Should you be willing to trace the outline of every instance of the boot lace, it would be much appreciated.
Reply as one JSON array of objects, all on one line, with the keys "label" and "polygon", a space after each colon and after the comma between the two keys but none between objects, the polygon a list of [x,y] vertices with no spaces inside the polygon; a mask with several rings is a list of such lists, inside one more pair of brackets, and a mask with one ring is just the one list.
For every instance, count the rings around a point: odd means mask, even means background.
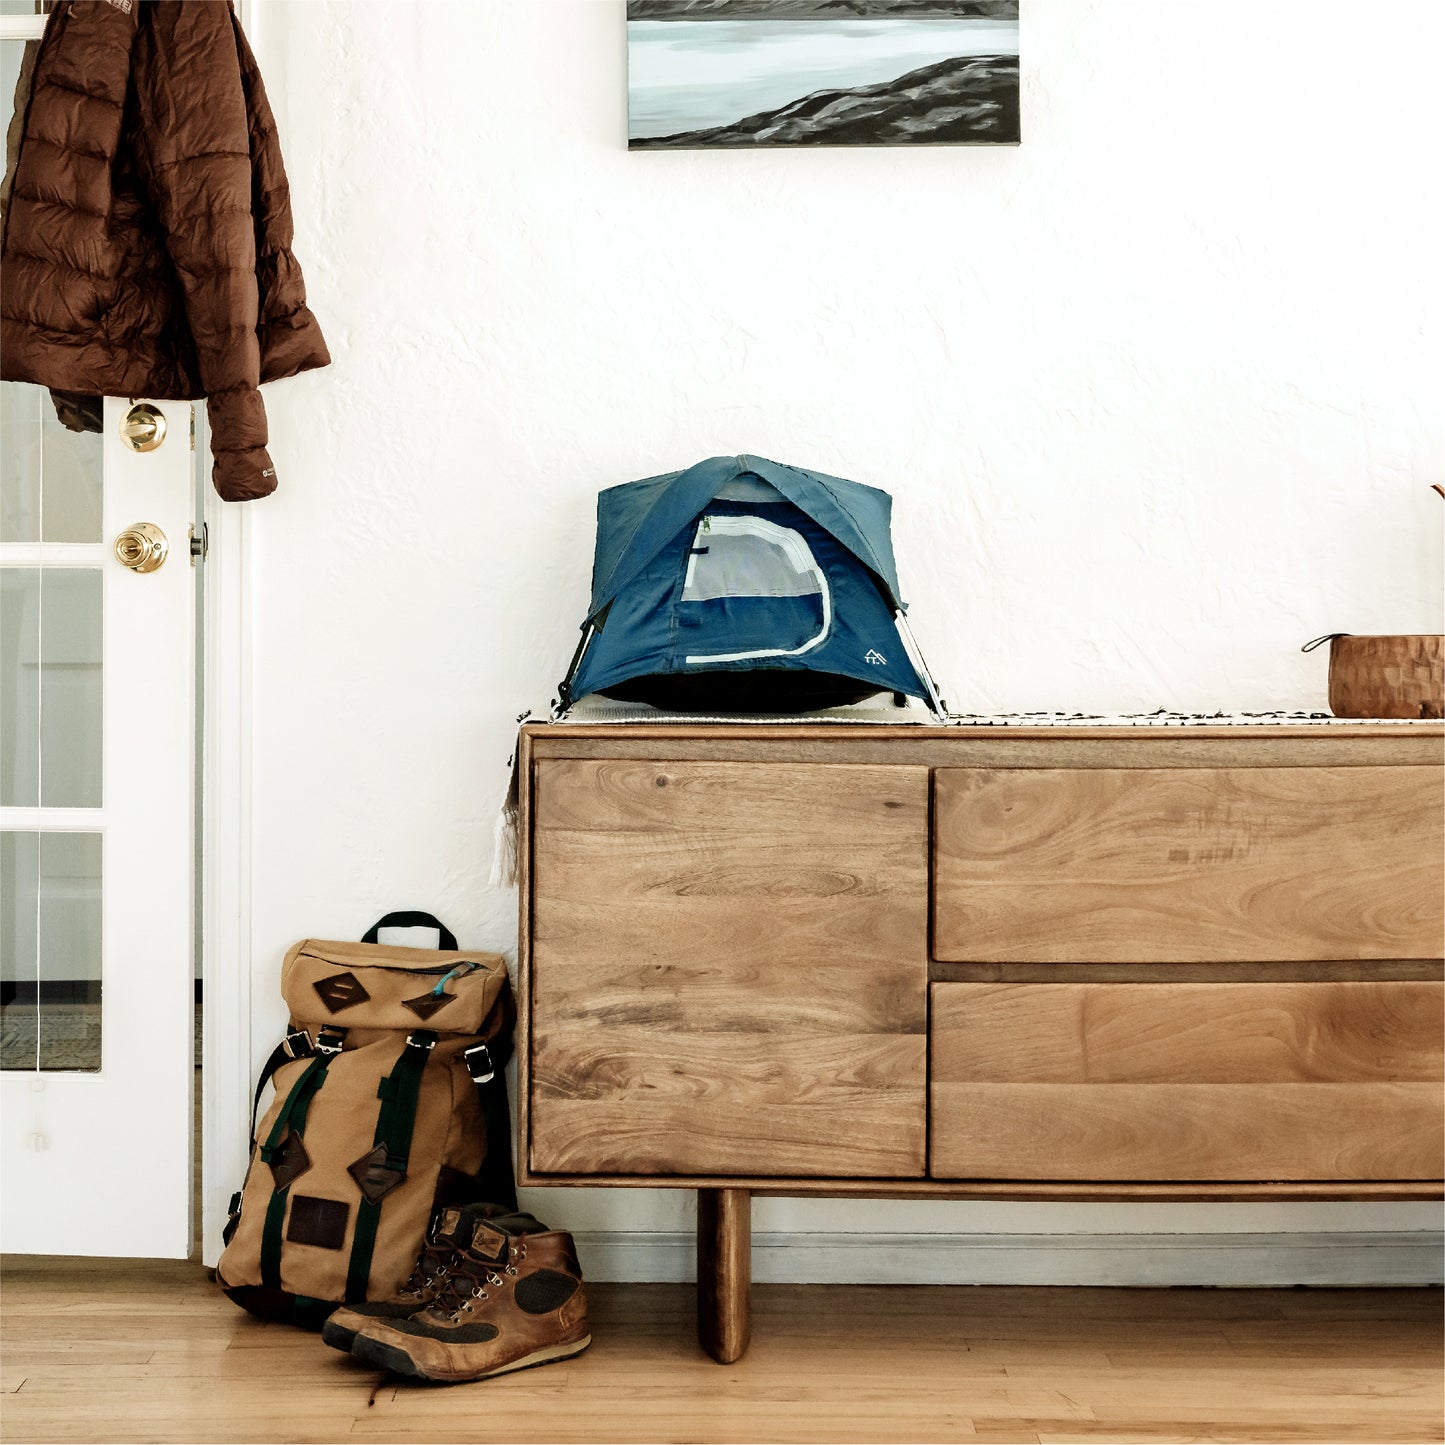
[{"label": "boot lace", "polygon": [[448,1279],[455,1251],[449,1244],[431,1243],[425,1247],[400,1291],[401,1297],[421,1299],[436,1285]]},{"label": "boot lace", "polygon": [[459,1323],[464,1315],[472,1313],[477,1303],[491,1298],[488,1287],[499,1288],[507,1284],[507,1277],[515,1277],[518,1273],[516,1264],[526,1259],[526,1244],[518,1242],[511,1252],[511,1259],[504,1265],[496,1266],[458,1252],[451,1271],[431,1308],[440,1313],[445,1313],[452,1323]]}]

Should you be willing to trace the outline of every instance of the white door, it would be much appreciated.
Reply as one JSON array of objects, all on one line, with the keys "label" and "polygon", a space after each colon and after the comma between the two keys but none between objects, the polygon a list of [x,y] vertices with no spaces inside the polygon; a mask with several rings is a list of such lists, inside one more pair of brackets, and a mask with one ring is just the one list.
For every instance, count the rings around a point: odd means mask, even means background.
[{"label": "white door", "polygon": [[[0,1249],[9,1252],[185,1258],[191,1247],[191,1137],[195,1014],[192,947],[193,579],[188,536],[194,496],[189,403],[156,402],[168,428],[158,448],[137,453],[120,436],[131,403],[107,399],[100,434],[62,429],[43,388],[0,384],[0,1134]],[[160,530],[170,550],[156,570],[131,570],[118,556],[117,542],[141,522]],[[132,561],[146,539],[131,536]]]}]

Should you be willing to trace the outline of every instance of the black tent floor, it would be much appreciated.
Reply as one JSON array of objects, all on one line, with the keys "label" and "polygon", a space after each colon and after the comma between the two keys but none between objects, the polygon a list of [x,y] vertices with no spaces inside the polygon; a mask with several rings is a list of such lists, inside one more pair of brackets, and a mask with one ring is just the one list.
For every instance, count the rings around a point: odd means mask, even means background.
[{"label": "black tent floor", "polygon": [[604,689],[602,695],[621,701],[639,703],[674,711],[717,713],[765,713],[794,714],[857,704],[869,698],[892,703],[895,697],[850,676],[806,670],[765,669],[753,671],[723,671],[644,675]]}]

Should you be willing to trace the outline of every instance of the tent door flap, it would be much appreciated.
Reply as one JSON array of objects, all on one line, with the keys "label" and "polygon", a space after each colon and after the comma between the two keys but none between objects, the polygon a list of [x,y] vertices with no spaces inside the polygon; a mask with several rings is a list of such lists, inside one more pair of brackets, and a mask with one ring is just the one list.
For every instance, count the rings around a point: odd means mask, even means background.
[{"label": "tent door flap", "polygon": [[827,576],[799,531],[754,515],[704,515],[699,521],[689,555],[680,601],[684,621],[705,631],[710,620],[737,622],[742,611],[763,609],[767,612],[773,641],[787,641],[793,645],[746,648],[722,652],[694,652],[684,655],[688,666],[802,655],[825,642],[832,627],[832,598]]}]

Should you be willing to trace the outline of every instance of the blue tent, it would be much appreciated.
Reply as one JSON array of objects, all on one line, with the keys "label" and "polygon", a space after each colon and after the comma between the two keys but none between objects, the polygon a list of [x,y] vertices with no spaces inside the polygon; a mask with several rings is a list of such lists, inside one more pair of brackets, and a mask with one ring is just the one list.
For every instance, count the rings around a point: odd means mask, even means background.
[{"label": "blue tent", "polygon": [[590,692],[684,710],[790,712],[837,705],[884,691],[921,697],[941,715],[943,707],[904,621],[889,528],[891,497],[881,490],[752,456],[709,458],[685,470],[616,486],[600,493],[591,603],[569,674],[559,689],[560,709]]}]

